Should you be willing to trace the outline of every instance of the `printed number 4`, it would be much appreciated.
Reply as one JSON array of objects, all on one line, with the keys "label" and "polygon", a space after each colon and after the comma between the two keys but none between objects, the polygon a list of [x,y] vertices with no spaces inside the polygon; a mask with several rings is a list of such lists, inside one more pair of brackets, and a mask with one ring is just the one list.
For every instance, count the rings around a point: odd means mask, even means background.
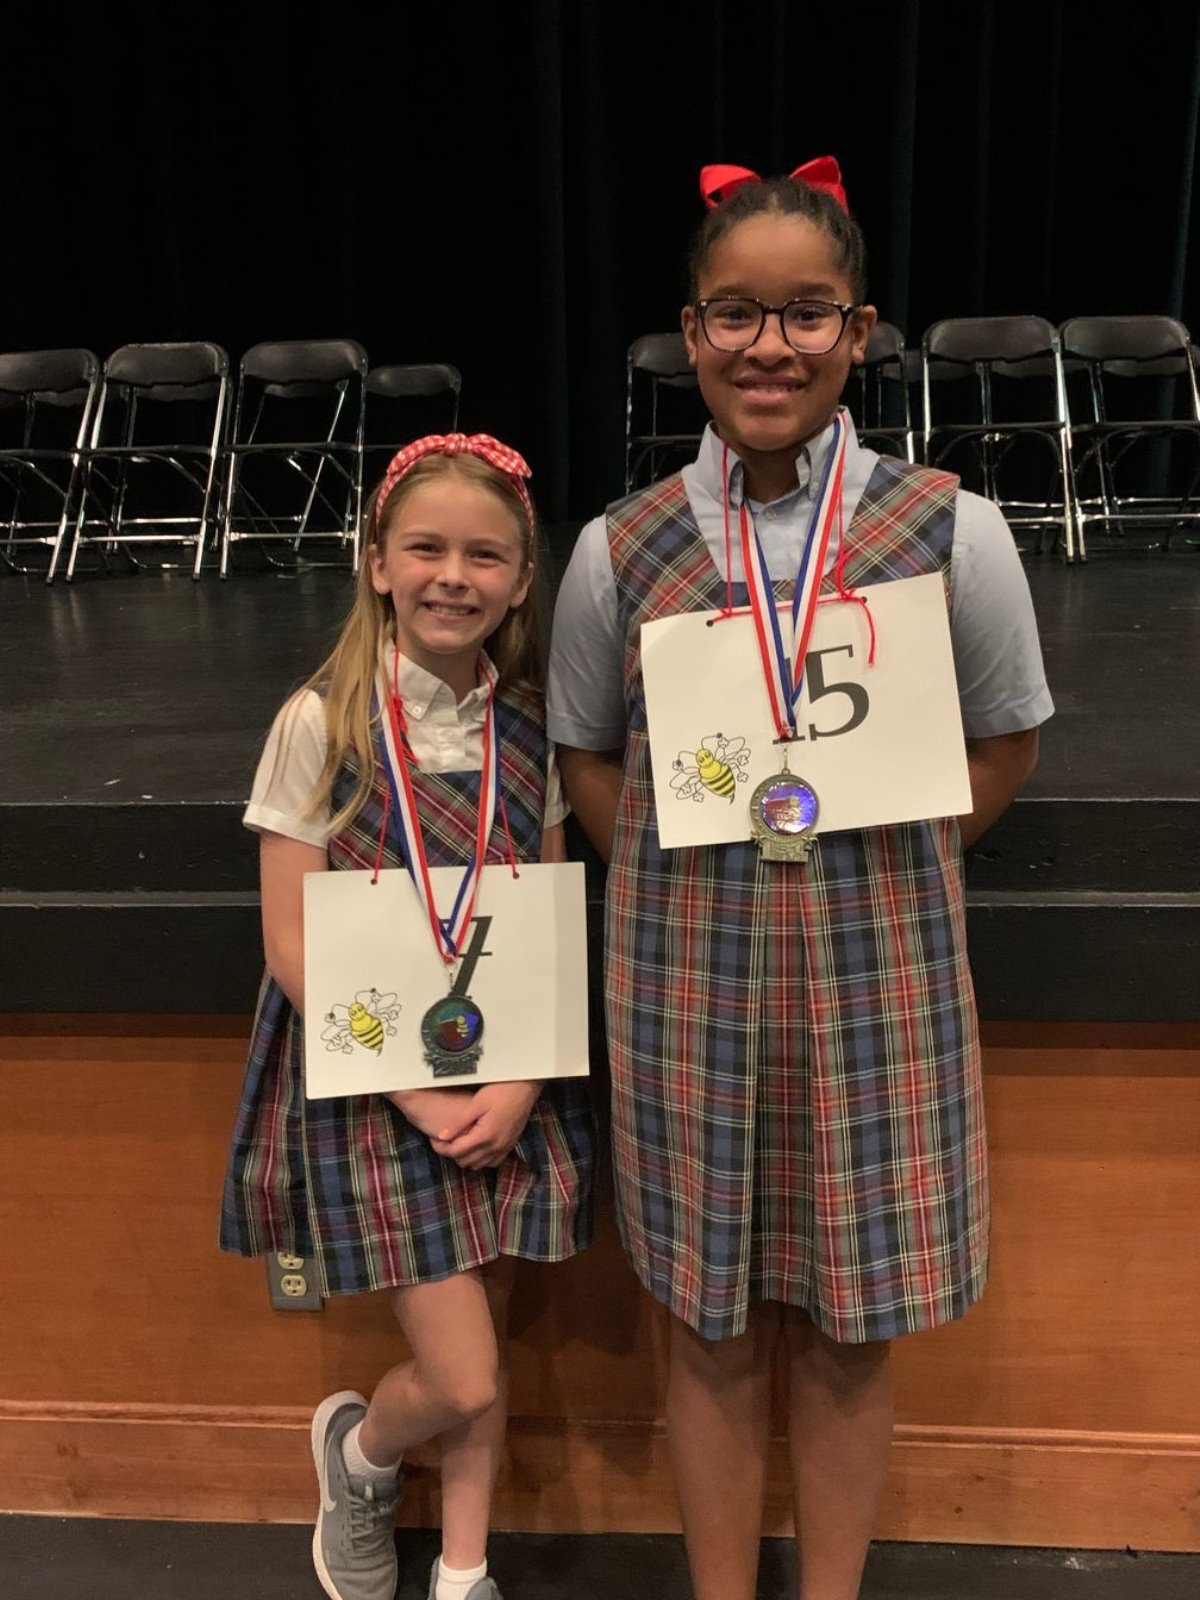
[{"label": "printed number 4", "polygon": [[851,681],[826,682],[822,657],[843,652],[853,659],[854,650],[851,644],[809,652],[805,660],[805,680],[810,707],[819,700],[835,694],[844,695],[850,702],[851,711],[850,718],[837,727],[821,730],[809,723],[809,737],[813,740],[841,735],[851,732],[863,723],[869,711],[869,696],[861,684]]}]

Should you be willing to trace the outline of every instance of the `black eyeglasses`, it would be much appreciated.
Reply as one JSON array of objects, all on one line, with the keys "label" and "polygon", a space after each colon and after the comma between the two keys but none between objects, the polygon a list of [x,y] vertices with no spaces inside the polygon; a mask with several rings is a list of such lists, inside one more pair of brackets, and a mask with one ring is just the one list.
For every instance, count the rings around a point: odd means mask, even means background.
[{"label": "black eyeglasses", "polygon": [[769,315],[779,316],[783,338],[795,352],[810,355],[826,354],[838,344],[850,318],[861,306],[821,300],[793,299],[780,306],[770,307],[752,297],[719,297],[699,301],[694,306],[706,338],[714,348],[726,352],[739,352],[750,348],[760,336]]}]

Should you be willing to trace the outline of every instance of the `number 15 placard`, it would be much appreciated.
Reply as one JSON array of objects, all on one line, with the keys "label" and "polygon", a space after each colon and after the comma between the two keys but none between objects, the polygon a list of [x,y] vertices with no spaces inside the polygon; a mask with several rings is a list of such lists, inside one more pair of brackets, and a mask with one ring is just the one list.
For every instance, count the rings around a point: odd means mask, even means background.
[{"label": "number 15 placard", "polygon": [[[862,605],[842,602],[820,606],[809,646],[803,693],[797,709],[798,740],[787,745],[788,767],[815,788],[821,805],[816,834],[964,813],[970,809],[970,787],[942,577],[930,575],[862,588],[876,631],[875,663],[869,666],[870,626]],[[667,617],[642,626],[641,649],[659,837],[664,848],[730,843],[751,837],[749,799],[757,785],[785,764],[767,697],[753,618],[747,611],[717,622],[718,612]],[[785,646],[791,650],[790,612],[779,613]]]}]

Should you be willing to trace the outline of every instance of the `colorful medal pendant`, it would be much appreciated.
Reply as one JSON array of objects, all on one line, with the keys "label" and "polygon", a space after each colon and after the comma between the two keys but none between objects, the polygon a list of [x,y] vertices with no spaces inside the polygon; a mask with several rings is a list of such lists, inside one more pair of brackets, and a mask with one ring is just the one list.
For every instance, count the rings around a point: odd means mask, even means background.
[{"label": "colorful medal pendant", "polygon": [[421,1034],[425,1058],[435,1078],[466,1076],[475,1074],[483,1046],[484,1022],[482,1011],[467,992],[479,958],[487,954],[486,945],[492,918],[481,916],[475,920],[471,944],[463,954],[457,977],[447,997],[434,1003],[426,1012],[421,1022]]},{"label": "colorful medal pendant", "polygon": [[814,835],[819,813],[819,799],[811,785],[788,769],[785,751],[783,770],[762,781],[753,792],[750,802],[751,832],[763,860],[806,863],[815,840]]},{"label": "colorful medal pendant", "polygon": [[435,1079],[475,1075],[482,1050],[484,1020],[480,1007],[468,996],[452,994],[436,1002],[426,1011],[421,1023],[421,1034],[425,1057]]}]

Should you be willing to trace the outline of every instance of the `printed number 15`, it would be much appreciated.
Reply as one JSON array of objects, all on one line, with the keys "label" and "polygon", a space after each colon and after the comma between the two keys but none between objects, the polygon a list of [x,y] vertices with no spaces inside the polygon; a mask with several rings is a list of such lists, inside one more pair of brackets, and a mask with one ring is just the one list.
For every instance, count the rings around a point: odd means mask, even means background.
[{"label": "printed number 15", "polygon": [[852,659],[855,652],[851,644],[810,652],[805,658],[805,680],[810,705],[825,697],[836,694],[844,695],[850,701],[851,711],[850,718],[837,727],[822,731],[813,724],[809,724],[809,737],[813,740],[841,735],[851,732],[862,724],[869,712],[869,696],[861,684],[851,681],[825,682],[823,656],[845,652]]}]

